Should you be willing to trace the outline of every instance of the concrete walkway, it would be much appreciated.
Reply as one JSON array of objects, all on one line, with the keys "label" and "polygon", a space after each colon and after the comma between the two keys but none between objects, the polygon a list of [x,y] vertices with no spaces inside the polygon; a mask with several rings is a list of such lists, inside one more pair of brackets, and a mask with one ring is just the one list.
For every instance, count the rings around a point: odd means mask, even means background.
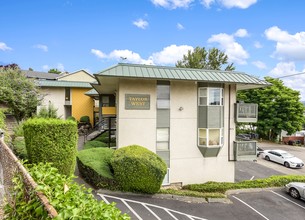
[{"label": "concrete walkway", "polygon": [[[93,191],[94,189],[91,185],[84,181],[84,179],[80,177],[79,170],[78,171],[78,166],[76,165],[75,173],[73,174],[77,177],[73,180],[80,185],[84,185],[87,188],[91,188]],[[78,141],[78,151],[83,149],[84,144],[85,140],[84,142],[84,136],[79,136]]]}]

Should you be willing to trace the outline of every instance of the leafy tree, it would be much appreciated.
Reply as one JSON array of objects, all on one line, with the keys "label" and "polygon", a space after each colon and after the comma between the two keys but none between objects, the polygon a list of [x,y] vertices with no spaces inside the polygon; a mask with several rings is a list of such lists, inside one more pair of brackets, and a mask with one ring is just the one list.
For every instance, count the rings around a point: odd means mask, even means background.
[{"label": "leafy tree", "polygon": [[302,129],[302,125],[303,125],[305,121],[304,112],[305,109],[303,105],[300,100],[300,92],[284,86],[283,81],[269,77],[265,77],[266,81],[273,85],[268,87],[263,88],[244,91],[239,91],[237,98],[238,100],[242,100],[247,103],[258,103],[258,114],[257,131],[261,136],[270,140],[275,140],[282,130],[284,130],[291,134]]},{"label": "leafy tree", "polygon": [[37,105],[40,103],[41,99],[38,89],[33,80],[27,78],[21,71],[18,67],[5,67],[0,69],[0,100],[6,104],[11,112],[13,113],[17,121],[19,122],[23,119],[30,117],[36,112]]},{"label": "leafy tree", "polygon": [[208,51],[204,48],[196,47],[193,51],[189,50],[187,54],[183,55],[183,59],[179,61],[177,61],[176,66],[176,67],[185,68],[208,69],[213,70],[219,70],[223,69],[223,65],[224,65],[228,64],[223,70],[229,71],[233,71],[235,68],[233,65],[233,63],[229,64],[228,63],[228,56],[223,52],[216,48],[209,49]]},{"label": "leafy tree", "polygon": [[52,73],[59,74],[62,72],[55,68],[52,69],[51,68],[48,72],[48,73]]}]

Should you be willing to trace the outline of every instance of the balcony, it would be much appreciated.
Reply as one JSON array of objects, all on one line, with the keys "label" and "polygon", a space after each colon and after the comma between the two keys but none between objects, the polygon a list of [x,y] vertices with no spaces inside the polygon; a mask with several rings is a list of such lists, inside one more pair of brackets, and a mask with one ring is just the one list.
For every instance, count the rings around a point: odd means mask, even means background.
[{"label": "balcony", "polygon": [[251,161],[256,160],[257,156],[257,142],[255,141],[234,141],[234,159],[237,161]]}]

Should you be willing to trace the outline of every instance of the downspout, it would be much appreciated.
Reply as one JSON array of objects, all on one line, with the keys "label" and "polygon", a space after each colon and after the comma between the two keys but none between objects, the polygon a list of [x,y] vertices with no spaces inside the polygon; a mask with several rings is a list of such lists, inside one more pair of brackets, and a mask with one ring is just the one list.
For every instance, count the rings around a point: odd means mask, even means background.
[{"label": "downspout", "polygon": [[98,124],[99,130],[101,130],[103,125],[102,124],[103,119],[102,116],[102,96],[103,95],[99,94],[99,120]]},{"label": "downspout", "polygon": [[229,163],[230,161],[236,161],[234,158],[233,160],[230,158],[231,146],[231,132],[230,134],[231,130],[230,126],[231,114],[231,84],[229,84],[229,110],[228,115],[229,113],[228,122],[228,159]]}]

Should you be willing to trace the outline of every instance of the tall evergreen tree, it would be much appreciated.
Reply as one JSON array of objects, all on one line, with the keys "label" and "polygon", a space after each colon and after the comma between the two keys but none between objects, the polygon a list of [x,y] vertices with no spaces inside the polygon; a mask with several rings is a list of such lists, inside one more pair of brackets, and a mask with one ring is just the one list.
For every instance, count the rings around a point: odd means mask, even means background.
[{"label": "tall evergreen tree", "polygon": [[[228,56],[223,52],[216,48],[209,49],[208,52],[203,46],[202,48],[198,47],[196,47],[193,51],[189,50],[187,54],[183,55],[183,59],[179,61],[177,61],[176,66],[176,67],[185,68],[208,69],[213,70],[220,70],[233,71],[235,68],[232,63],[228,64]],[[225,68],[222,67],[226,64]]]}]

